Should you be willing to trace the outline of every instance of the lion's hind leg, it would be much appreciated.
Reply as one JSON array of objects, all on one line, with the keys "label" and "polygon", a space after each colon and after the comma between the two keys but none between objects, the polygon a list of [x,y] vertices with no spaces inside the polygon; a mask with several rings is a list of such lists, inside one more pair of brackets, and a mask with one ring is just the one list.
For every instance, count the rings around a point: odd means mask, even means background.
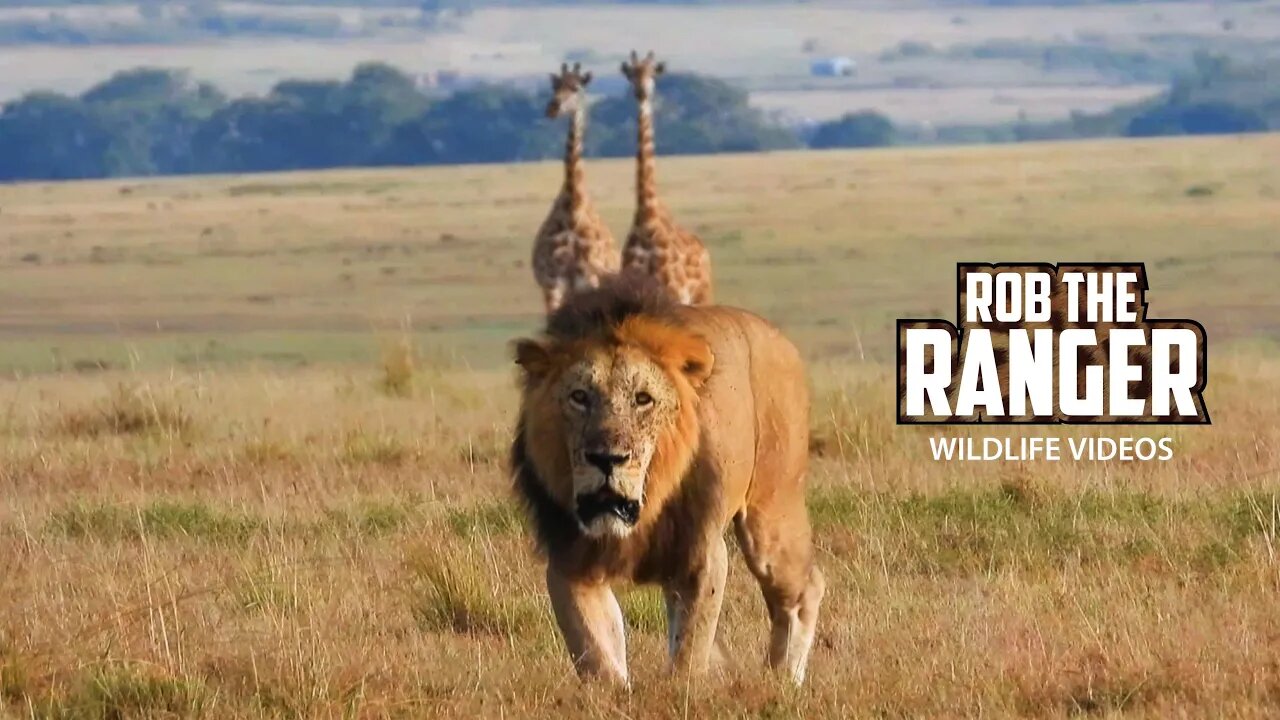
[{"label": "lion's hind leg", "polygon": [[773,668],[786,670],[797,685],[803,682],[814,637],[819,609],[825,590],[825,579],[812,560],[812,550],[807,515],[802,499],[782,515],[794,521],[786,528],[772,516],[781,508],[768,508],[774,512],[762,512],[758,509],[746,510],[735,516],[735,531],[750,570],[759,582],[769,614],[771,623],[768,663]]},{"label": "lion's hind leg", "polygon": [[624,685],[628,683],[624,620],[616,597],[607,584],[574,582],[548,566],[547,573],[547,587],[557,622],[576,669],[581,677],[605,676]]}]

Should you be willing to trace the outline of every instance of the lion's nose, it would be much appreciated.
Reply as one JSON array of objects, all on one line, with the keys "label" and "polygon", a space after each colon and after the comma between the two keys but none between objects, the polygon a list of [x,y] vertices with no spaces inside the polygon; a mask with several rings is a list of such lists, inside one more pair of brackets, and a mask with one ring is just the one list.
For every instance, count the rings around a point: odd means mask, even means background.
[{"label": "lion's nose", "polygon": [[628,454],[616,454],[604,452],[586,452],[585,455],[587,462],[599,469],[606,476],[611,475],[615,468],[627,462],[630,457]]}]

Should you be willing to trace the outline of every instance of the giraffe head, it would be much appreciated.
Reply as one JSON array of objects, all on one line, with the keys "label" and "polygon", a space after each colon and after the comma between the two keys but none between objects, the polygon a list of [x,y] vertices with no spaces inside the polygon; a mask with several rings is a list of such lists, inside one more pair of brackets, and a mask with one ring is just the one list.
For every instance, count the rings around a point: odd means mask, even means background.
[{"label": "giraffe head", "polygon": [[591,81],[593,76],[591,72],[582,73],[580,63],[575,63],[571,69],[567,63],[562,63],[560,72],[550,74],[553,96],[546,109],[547,118],[555,118],[576,112],[582,103],[582,92]]},{"label": "giraffe head", "polygon": [[634,49],[630,55],[630,61],[621,63],[621,70],[632,86],[635,96],[639,100],[643,100],[652,96],[655,78],[663,74],[665,70],[665,63],[657,61],[653,51],[649,51],[644,58],[640,58]]}]

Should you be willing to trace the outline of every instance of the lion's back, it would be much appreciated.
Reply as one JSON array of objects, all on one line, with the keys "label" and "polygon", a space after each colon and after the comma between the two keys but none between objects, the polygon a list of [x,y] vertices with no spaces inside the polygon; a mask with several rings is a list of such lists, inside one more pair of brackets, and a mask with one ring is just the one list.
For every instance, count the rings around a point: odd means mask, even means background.
[{"label": "lion's back", "polygon": [[807,464],[809,437],[809,394],[804,363],[794,344],[776,327],[751,312],[729,307],[690,307],[681,311],[687,323],[710,343],[715,357],[713,374],[700,394],[703,426],[701,455],[717,469],[728,514],[764,495],[803,493],[803,479]]}]

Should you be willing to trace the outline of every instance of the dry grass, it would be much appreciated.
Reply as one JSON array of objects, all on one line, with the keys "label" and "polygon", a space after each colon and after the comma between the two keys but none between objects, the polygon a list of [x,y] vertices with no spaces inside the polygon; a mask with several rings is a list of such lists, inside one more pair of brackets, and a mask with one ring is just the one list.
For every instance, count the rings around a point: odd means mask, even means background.
[{"label": "dry grass", "polygon": [[[1178,457],[1166,463],[1036,463],[939,465],[926,458],[928,430],[892,425],[884,369],[845,364],[816,366],[811,505],[822,563],[831,581],[809,687],[796,693],[761,671],[765,626],[762,602],[740,562],[734,560],[723,628],[730,666],[707,683],[687,687],[667,677],[661,598],[650,588],[624,593],[636,687],[631,693],[579,686],[561,649],[541,586],[541,572],[501,467],[501,445],[513,411],[509,374],[437,368],[414,401],[387,397],[369,370],[229,371],[195,376],[53,376],[0,384],[0,400],[17,407],[0,434],[0,566],[7,590],[0,598],[0,692],[10,713],[42,717],[202,716],[219,718],[460,715],[709,715],[836,717],[855,715],[1120,713],[1161,718],[1173,713],[1267,716],[1280,700],[1280,625],[1273,608],[1280,581],[1280,434],[1268,420],[1280,412],[1280,363],[1244,356],[1217,358],[1208,398],[1216,425],[1173,430]],[[109,396],[122,382],[154,394],[190,398],[181,410],[202,430],[194,443],[178,435],[49,433],[69,397]]]},{"label": "dry grass", "polygon": [[393,396],[406,397],[412,395],[415,369],[415,354],[411,337],[406,334],[393,341],[385,341],[382,358],[383,374],[381,385],[384,391]]},{"label": "dry grass", "polygon": [[[706,682],[687,685],[667,673],[662,602],[652,588],[626,591],[634,690],[579,686],[559,645],[535,557],[503,468],[516,396],[503,345],[533,325],[538,301],[522,259],[555,171],[551,166],[341,173],[256,179],[193,179],[142,185],[103,184],[0,187],[9,248],[0,360],[19,373],[0,385],[0,717],[75,718],[174,717],[833,717],[952,715],[1274,716],[1280,708],[1280,563],[1280,381],[1273,279],[1276,138],[684,160],[665,165],[677,210],[711,240],[724,296],[775,317],[806,348],[814,391],[811,499],[819,556],[830,583],[808,686],[798,692],[761,671],[766,626],[759,592],[735,558],[722,624],[729,665]],[[929,428],[895,426],[887,355],[894,316],[951,312],[953,260],[1148,260],[1153,313],[1202,319],[1211,335],[1210,427],[1131,430],[1174,437],[1177,457],[1165,463],[936,463],[928,458]],[[611,220],[623,217],[626,167],[610,163],[593,172]],[[992,434],[1118,435],[1126,429],[995,429]],[[15,259],[39,242],[48,262],[33,269]],[[383,345],[410,315],[423,332]]]},{"label": "dry grass", "polygon": [[192,429],[192,420],[181,404],[172,398],[158,397],[147,388],[136,387],[122,382],[106,397],[86,407],[68,410],[56,423],[57,430],[67,435],[91,439],[106,435],[132,435],[149,433],[171,436],[189,434]]}]

